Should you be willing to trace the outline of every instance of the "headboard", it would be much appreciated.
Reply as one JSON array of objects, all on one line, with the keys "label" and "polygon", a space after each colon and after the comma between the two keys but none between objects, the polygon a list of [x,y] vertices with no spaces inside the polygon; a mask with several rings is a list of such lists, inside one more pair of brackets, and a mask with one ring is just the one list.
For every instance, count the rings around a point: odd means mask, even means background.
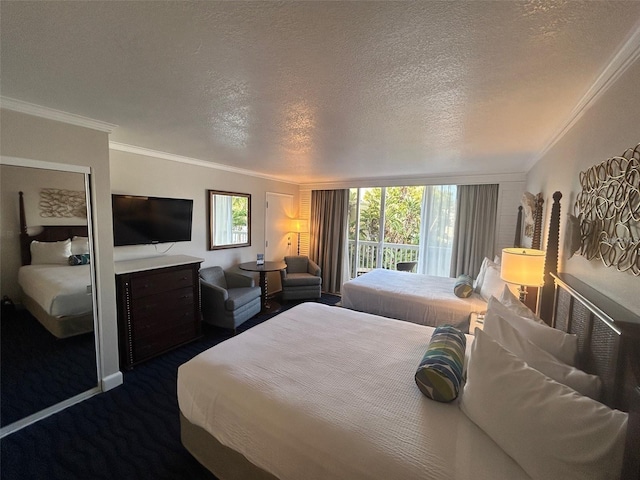
[{"label": "headboard", "polygon": [[42,226],[42,231],[35,235],[29,235],[27,231],[26,218],[24,204],[23,192],[19,191],[19,208],[20,230],[20,241],[21,259],[22,265],[29,265],[31,262],[31,257],[30,246],[32,241],[53,242],[68,239],[74,236],[88,236],[88,229],[87,225],[66,225]]},{"label": "headboard", "polygon": [[603,402],[612,407],[630,412],[622,480],[631,479],[640,479],[640,317],[616,303],[596,290],[569,274],[557,274],[552,276],[555,284],[554,313],[554,326],[561,330],[578,335],[579,342],[580,368],[590,373],[599,375],[603,383]]}]

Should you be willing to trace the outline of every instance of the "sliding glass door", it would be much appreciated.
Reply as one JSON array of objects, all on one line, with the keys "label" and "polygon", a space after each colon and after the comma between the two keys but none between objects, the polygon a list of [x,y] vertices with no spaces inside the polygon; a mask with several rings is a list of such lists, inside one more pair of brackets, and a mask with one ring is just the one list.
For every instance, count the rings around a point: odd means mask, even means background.
[{"label": "sliding glass door", "polygon": [[401,262],[416,262],[418,272],[432,275],[449,276],[453,229],[455,221],[455,186],[397,186],[392,187],[373,187],[350,190],[349,221],[349,261],[351,279],[375,268],[397,269],[397,264]]}]

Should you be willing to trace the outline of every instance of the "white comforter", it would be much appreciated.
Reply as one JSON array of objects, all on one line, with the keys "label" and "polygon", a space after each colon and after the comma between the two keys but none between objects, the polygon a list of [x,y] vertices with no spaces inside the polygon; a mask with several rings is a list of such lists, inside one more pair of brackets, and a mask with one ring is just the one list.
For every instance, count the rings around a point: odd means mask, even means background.
[{"label": "white comforter", "polygon": [[44,265],[28,265],[20,267],[18,275],[18,282],[24,292],[41,306],[50,316],[65,316],[85,314],[92,311],[92,297],[90,287],[91,283],[90,276],[90,265],[67,266],[43,264]]},{"label": "white comforter", "polygon": [[222,443],[240,452],[253,463],[282,480],[347,479],[519,480],[529,478],[516,463],[463,414],[456,403],[444,404],[424,398],[415,384],[414,373],[427,347],[433,328],[313,303],[304,303],[212,348],[179,367],[177,391],[180,410],[192,423],[205,429]]},{"label": "white comforter", "polygon": [[425,325],[434,326],[445,324],[451,324],[466,332],[469,326],[469,317],[472,312],[485,312],[488,304],[479,294],[473,293],[469,298],[458,298],[453,292],[456,279],[452,278],[431,276],[383,269],[375,269],[370,272],[344,283],[342,287],[342,305],[346,308]]}]

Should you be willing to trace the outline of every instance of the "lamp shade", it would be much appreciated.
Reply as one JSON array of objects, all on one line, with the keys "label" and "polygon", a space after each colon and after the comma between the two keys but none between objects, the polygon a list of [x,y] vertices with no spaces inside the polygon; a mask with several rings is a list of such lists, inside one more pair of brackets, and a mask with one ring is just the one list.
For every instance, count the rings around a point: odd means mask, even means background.
[{"label": "lamp shade", "polygon": [[291,224],[291,231],[297,233],[305,233],[309,231],[308,220],[304,219],[292,219]]},{"label": "lamp shade", "polygon": [[544,282],[544,274],[545,252],[541,250],[520,248],[507,248],[502,250],[501,267],[501,278],[506,282],[526,286],[541,286]]}]

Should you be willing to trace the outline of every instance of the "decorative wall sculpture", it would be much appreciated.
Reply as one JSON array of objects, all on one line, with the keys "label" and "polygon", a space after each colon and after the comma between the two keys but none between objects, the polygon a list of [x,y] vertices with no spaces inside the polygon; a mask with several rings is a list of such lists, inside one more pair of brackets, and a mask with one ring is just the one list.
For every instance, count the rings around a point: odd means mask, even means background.
[{"label": "decorative wall sculpture", "polygon": [[627,271],[636,276],[640,275],[640,144],[633,148],[628,149],[621,157],[613,157],[580,173],[581,192],[577,196],[574,211],[580,222],[581,248],[579,253],[589,259],[600,259],[608,267],[614,267],[620,271]]},{"label": "decorative wall sculpture", "polygon": [[50,218],[77,217],[86,218],[87,214],[86,207],[86,199],[84,191],[75,191],[49,188],[41,189],[40,196],[40,200],[39,204],[41,217]]}]

